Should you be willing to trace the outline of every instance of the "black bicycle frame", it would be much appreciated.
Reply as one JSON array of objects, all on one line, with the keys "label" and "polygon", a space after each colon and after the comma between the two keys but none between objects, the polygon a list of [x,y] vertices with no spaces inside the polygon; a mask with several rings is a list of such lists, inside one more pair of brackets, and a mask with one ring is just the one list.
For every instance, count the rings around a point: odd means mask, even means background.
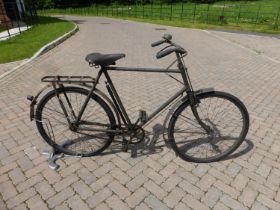
[{"label": "black bicycle frame", "polygon": [[[171,97],[164,103],[152,113],[149,116],[145,122],[141,122],[140,126],[142,126],[148,122],[159,113],[164,109],[171,103],[185,92],[189,95],[193,95],[191,87],[187,75],[187,70],[182,61],[181,55],[177,54],[176,53],[178,65],[178,69],[162,69],[140,68],[114,67],[109,66],[107,67],[101,67],[101,68],[96,78],[96,80],[79,113],[76,120],[75,124],[77,127],[81,119],[83,113],[91,97],[102,74],[104,74],[106,81],[106,85],[107,89],[120,116],[124,124],[128,126],[128,128],[133,128],[135,124],[132,124],[130,119],[117,92],[111,79],[107,71],[122,71],[139,72],[174,73],[180,73],[182,77],[184,83],[184,87]],[[78,128],[84,130],[88,130],[97,131],[97,129],[85,128]],[[115,130],[111,132],[116,132]]]}]

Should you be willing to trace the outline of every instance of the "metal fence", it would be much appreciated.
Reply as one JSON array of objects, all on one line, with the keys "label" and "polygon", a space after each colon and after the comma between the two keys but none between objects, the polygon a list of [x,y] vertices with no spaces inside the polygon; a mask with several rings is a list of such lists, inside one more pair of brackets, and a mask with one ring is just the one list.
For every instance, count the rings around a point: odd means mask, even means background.
[{"label": "metal fence", "polygon": [[279,30],[280,16],[280,4],[279,7],[264,5],[240,4],[208,4],[186,3],[187,2],[164,4],[156,0],[149,4],[135,4],[121,5],[117,4],[109,5],[102,5],[98,4],[90,5],[61,5],[57,8],[39,10],[41,14],[61,14],[107,16],[136,18],[158,20],[177,21],[191,23],[197,23],[218,25],[222,25],[226,24],[231,25],[237,25],[246,24],[254,26],[255,25],[260,25],[268,27],[275,30]]},{"label": "metal fence", "polygon": [[21,1],[14,2],[10,1],[4,1],[6,2],[0,1],[0,40],[4,40],[13,36],[19,33],[22,33],[22,31],[26,30],[37,21],[36,20],[37,15],[36,10],[33,5],[26,5]]}]

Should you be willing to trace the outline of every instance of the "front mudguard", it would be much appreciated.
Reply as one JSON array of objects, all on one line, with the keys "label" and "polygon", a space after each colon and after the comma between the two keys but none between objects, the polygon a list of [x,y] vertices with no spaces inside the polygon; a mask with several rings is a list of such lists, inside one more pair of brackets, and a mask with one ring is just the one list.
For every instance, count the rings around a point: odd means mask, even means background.
[{"label": "front mudguard", "polygon": [[[168,124],[167,124],[170,120],[174,112],[184,103],[190,103],[188,102],[189,100],[187,95],[185,96],[174,104],[170,109],[166,116],[166,117],[164,121],[163,127],[165,131],[163,134],[163,137],[168,146],[169,146],[168,141],[168,137],[166,136],[168,129]],[[214,88],[204,88],[206,89],[202,89],[195,91],[194,90],[194,95],[198,97],[215,91]]]}]

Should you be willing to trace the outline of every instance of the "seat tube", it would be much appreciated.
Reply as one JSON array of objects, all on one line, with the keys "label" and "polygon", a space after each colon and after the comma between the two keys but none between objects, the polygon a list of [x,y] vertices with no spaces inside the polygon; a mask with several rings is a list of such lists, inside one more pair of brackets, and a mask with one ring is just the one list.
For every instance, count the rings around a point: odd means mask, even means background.
[{"label": "seat tube", "polygon": [[121,115],[124,122],[126,124],[127,122],[128,126],[130,126],[132,125],[129,117],[117,92],[109,75],[107,71],[107,69],[105,69],[104,72],[104,74],[106,78],[110,88],[113,95],[111,96],[115,105],[120,113],[119,114]]}]

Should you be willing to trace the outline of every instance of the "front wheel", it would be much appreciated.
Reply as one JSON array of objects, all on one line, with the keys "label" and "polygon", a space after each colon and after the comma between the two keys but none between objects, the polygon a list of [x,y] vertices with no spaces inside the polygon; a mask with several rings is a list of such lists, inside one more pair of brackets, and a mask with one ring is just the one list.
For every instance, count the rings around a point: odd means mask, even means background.
[{"label": "front wheel", "polygon": [[[168,135],[170,143],[174,151],[183,159],[187,161],[200,162],[211,162],[223,159],[237,149],[246,137],[249,127],[249,114],[244,104],[236,97],[227,93],[215,91],[213,92],[203,94],[196,96],[198,103],[194,106],[200,119],[205,126],[203,128],[194,115],[188,100],[179,106],[172,116],[168,128]],[[210,129],[205,129],[206,127]]]}]

